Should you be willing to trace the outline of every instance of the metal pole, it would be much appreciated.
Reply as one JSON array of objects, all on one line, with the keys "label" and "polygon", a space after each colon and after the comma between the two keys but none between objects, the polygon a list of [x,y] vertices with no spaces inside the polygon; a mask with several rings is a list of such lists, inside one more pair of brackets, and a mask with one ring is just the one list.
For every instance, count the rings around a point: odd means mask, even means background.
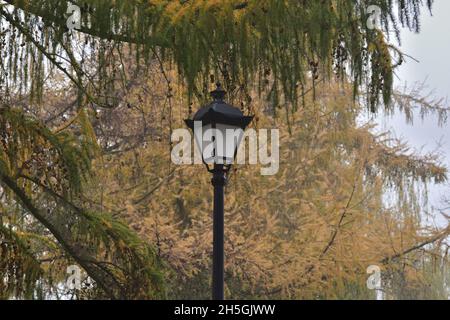
[{"label": "metal pole", "polygon": [[212,284],[212,300],[224,300],[224,187],[226,183],[226,179],[223,165],[215,165],[213,174],[212,183],[214,187],[214,201],[213,224],[213,261]]}]

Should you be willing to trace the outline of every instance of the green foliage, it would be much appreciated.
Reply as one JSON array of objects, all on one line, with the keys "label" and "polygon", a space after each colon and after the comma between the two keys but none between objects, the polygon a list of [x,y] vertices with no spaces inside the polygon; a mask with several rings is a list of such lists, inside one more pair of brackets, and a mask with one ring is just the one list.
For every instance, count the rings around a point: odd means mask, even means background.
[{"label": "green foliage", "polygon": [[[340,75],[343,80],[348,77],[354,84],[354,95],[362,88],[371,108],[375,112],[380,96],[386,105],[391,101],[393,69],[403,61],[402,54],[382,36],[382,32],[398,34],[398,24],[419,31],[419,17],[421,8],[425,6],[421,0],[335,1],[259,0],[193,1],[163,0],[134,1],[84,0],[71,1],[81,7],[82,28],[72,36],[66,31],[67,1],[43,0],[8,0],[13,7],[3,6],[0,16],[1,25],[5,28],[0,39],[5,49],[0,71],[0,82],[4,87],[16,82],[33,93],[37,98],[41,97],[47,66],[52,70],[59,69],[93,102],[102,106],[109,105],[99,97],[110,95],[115,90],[113,81],[120,72],[105,57],[105,52],[117,50],[117,57],[129,51],[123,44],[127,43],[136,56],[140,68],[149,66],[149,62],[157,53],[164,62],[174,63],[186,85],[189,96],[195,94],[199,100],[204,100],[212,77],[225,83],[228,91],[248,91],[254,85],[262,92],[271,92],[278,99],[296,107],[300,93],[309,79],[328,78],[334,73]],[[378,5],[382,11],[382,30],[373,30],[367,27],[369,5]],[[81,48],[81,56],[96,55],[96,64],[87,67],[76,58],[76,48]],[[431,8],[432,1],[427,1],[426,7]],[[97,78],[100,83],[95,84],[92,77]]]},{"label": "green foliage", "polygon": [[23,233],[16,233],[11,226],[8,228],[0,224],[0,280],[0,299],[6,299],[10,297],[14,297],[22,296],[29,299],[34,296],[37,282],[43,273],[40,264],[31,252],[28,244],[30,240],[31,236]]},{"label": "green foliage", "polygon": [[[64,269],[75,262],[83,267],[94,280],[99,293],[97,297],[118,298],[152,298],[165,296],[161,271],[163,267],[153,250],[124,225],[107,214],[91,212],[86,205],[81,209],[82,199],[80,195],[84,184],[88,183],[93,147],[84,134],[76,136],[66,131],[54,133],[40,122],[18,110],[3,107],[0,111],[0,183],[3,194],[1,200],[0,239],[2,259],[2,266],[0,274],[0,297],[36,298],[40,289],[49,294],[64,282]],[[58,267],[53,268],[56,262]]]},{"label": "green foliage", "polygon": [[[369,126],[359,127],[356,120],[365,106],[375,113],[380,102],[388,106],[392,98],[393,70],[405,60],[388,35],[397,35],[400,24],[418,32],[420,11],[431,6],[433,1],[409,0],[343,1],[291,0],[131,0],[74,0],[81,7],[82,29],[67,31],[67,0],[5,0],[0,6],[0,95],[4,105],[0,109],[0,298],[62,298],[58,289],[65,280],[65,267],[76,262],[95,282],[94,288],[75,292],[76,298],[205,298],[209,296],[211,233],[209,179],[200,168],[172,168],[169,158],[171,128],[192,112],[193,99],[204,103],[211,82],[223,81],[233,103],[239,102],[243,110],[257,114],[254,125],[275,125],[282,129],[282,167],[278,176],[261,178],[252,167],[233,172],[227,192],[227,296],[235,298],[365,298],[371,295],[365,288],[365,268],[370,264],[382,264],[391,297],[443,297],[447,292],[444,268],[437,268],[432,256],[440,257],[439,265],[449,265],[441,245],[450,231],[424,227],[419,214],[423,206],[419,199],[428,182],[446,182],[447,172],[433,156],[409,155],[405,146],[382,135],[374,137]],[[368,29],[366,8],[374,4],[382,9],[382,30]],[[389,207],[384,201],[387,189],[397,201]],[[354,98],[359,95],[367,99],[364,105]],[[55,110],[45,118],[48,106]],[[288,120],[278,121],[279,114]],[[66,98],[75,98],[71,105]]]},{"label": "green foliage", "polygon": [[[264,110],[256,113],[261,128],[280,128],[280,172],[274,176],[260,176],[260,166],[238,165],[228,177],[225,206],[226,297],[232,299],[375,299],[375,293],[367,289],[367,269],[371,264],[380,266],[384,278],[384,287],[387,299],[397,299],[405,296],[428,298],[435,296],[443,297],[448,290],[440,279],[444,274],[438,269],[431,272],[422,268],[432,256],[445,257],[444,239],[448,239],[450,229],[427,226],[422,216],[427,197],[424,191],[429,183],[446,183],[448,170],[439,164],[435,156],[411,154],[406,145],[384,134],[374,135],[372,125],[358,126],[358,116],[365,111],[363,104],[353,103],[351,86],[318,84],[315,99],[309,94],[305,100],[305,107],[292,114],[290,126],[284,121],[285,110],[280,110],[281,119],[275,118],[263,108],[265,102],[256,99],[252,102]],[[208,298],[210,293],[212,226],[211,210],[212,198],[210,179],[203,166],[173,166],[170,161],[170,129],[161,118],[165,116],[164,110],[156,109],[165,88],[156,77],[137,84],[136,94],[143,99],[139,108],[117,113],[121,123],[133,123],[122,135],[133,135],[147,125],[156,130],[160,139],[152,139],[150,145],[145,141],[129,150],[126,142],[115,152],[107,155],[102,163],[96,163],[101,184],[108,186],[99,193],[91,192],[92,198],[114,211],[145,239],[155,245],[157,254],[171,267],[172,272],[167,279],[169,297],[181,299]],[[187,114],[174,112],[173,127],[179,127]],[[142,114],[149,116],[151,123],[134,122]],[[176,102],[172,108],[178,111],[183,102]],[[106,113],[102,119],[107,123],[111,114]],[[441,264],[448,266],[448,258],[443,258]],[[431,283],[433,288],[424,291]],[[423,295],[416,294],[422,289]]]},{"label": "green foliage", "polygon": [[[39,172],[42,178],[40,182],[46,186],[51,186],[54,180],[58,181],[63,192],[67,196],[69,192],[80,192],[82,182],[89,174],[92,145],[88,143],[83,143],[74,136],[65,132],[54,134],[40,122],[20,111],[3,106],[0,110],[0,127],[2,147],[0,151],[0,161],[2,173],[12,175],[16,174],[18,177],[30,171]],[[45,174],[50,172],[54,175]]]}]

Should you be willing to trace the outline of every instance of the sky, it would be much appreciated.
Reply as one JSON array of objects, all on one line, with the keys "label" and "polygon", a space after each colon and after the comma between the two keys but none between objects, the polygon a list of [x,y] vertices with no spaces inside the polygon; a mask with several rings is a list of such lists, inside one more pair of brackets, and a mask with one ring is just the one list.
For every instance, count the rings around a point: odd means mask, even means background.
[{"label": "sky", "polygon": [[[397,76],[395,86],[400,88],[406,84],[411,87],[416,83],[426,81],[427,87],[424,92],[424,95],[432,91],[435,98],[449,98],[445,106],[450,108],[450,0],[435,0],[432,14],[424,10],[422,16],[421,32],[417,34],[406,29],[402,29],[400,50],[418,60],[418,63],[412,59],[407,59],[407,63],[403,64],[396,72]],[[395,137],[400,138],[408,142],[411,147],[423,154],[434,150],[440,145],[439,151],[442,155],[442,162],[450,169],[450,120],[440,128],[436,116],[429,116],[423,121],[416,115],[413,126],[406,124],[404,115],[397,113],[393,117],[379,116],[376,120],[381,131],[391,131]],[[441,200],[444,195],[450,193],[450,183],[445,186],[430,186],[430,201],[432,206],[440,208],[444,206]]]}]

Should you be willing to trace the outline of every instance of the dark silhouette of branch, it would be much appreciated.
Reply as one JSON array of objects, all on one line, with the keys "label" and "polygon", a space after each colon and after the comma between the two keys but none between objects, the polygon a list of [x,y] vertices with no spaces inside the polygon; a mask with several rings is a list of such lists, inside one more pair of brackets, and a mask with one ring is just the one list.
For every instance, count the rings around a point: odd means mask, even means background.
[{"label": "dark silhouette of branch", "polygon": [[381,263],[386,264],[403,256],[420,249],[430,244],[434,243],[447,237],[450,235],[450,225],[446,230],[435,236],[430,238],[427,240],[409,248],[400,253],[387,257],[382,260],[381,259]]}]

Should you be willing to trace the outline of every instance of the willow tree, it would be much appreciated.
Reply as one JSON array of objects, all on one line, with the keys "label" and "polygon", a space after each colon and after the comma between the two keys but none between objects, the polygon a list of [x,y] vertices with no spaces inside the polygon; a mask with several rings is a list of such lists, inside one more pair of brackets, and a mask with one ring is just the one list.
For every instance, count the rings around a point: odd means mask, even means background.
[{"label": "willow tree", "polygon": [[[450,227],[426,225],[423,213],[426,209],[426,185],[446,182],[447,171],[433,154],[425,155],[411,154],[404,143],[391,138],[387,133],[374,135],[372,124],[358,125],[359,116],[366,112],[364,104],[353,103],[351,85],[317,84],[315,100],[310,93],[306,98],[304,106],[292,115],[293,121],[288,124],[285,120],[285,110],[279,110],[277,118],[270,112],[271,104],[254,97],[252,104],[260,107],[256,112],[260,128],[278,128],[280,132],[280,170],[275,176],[261,176],[260,169],[268,165],[237,165],[230,175],[226,195],[225,280],[227,297],[233,299],[318,299],[358,299],[375,297],[366,285],[368,265],[378,265],[382,271],[385,294],[393,298],[445,298],[449,295],[444,280],[449,262],[446,252]],[[105,155],[103,163],[96,163],[97,176],[105,187],[100,190],[92,189],[88,196],[126,221],[141,237],[154,245],[158,256],[166,262],[174,272],[167,282],[169,297],[208,299],[210,285],[212,232],[210,178],[202,165],[174,166],[171,162],[169,120],[164,109],[155,108],[165,97],[164,77],[156,73],[138,83],[127,98],[132,107],[120,106],[114,112],[101,114],[99,137],[121,145]],[[179,112],[183,107],[179,92],[174,91],[173,127],[181,127],[188,111]],[[158,135],[146,139],[137,138],[146,126]],[[258,144],[264,153],[268,146]],[[247,145],[246,151],[253,150]]]},{"label": "willow tree", "polygon": [[90,160],[94,148],[86,135],[76,136],[66,132],[55,133],[46,128],[42,123],[18,110],[1,107],[0,112],[0,180],[1,184],[0,247],[1,260],[0,265],[0,297],[45,298],[57,297],[57,292],[52,291],[65,282],[65,270],[72,264],[76,263],[83,267],[95,282],[98,290],[98,297],[121,298],[156,297],[165,295],[159,271],[161,267],[152,249],[143,243],[124,225],[105,214],[89,211],[80,198],[80,190],[90,174]]},{"label": "willow tree", "polygon": [[[273,0],[179,1],[156,0],[140,1],[107,1],[7,0],[1,9],[3,56],[1,76],[3,86],[19,80],[25,90],[29,87],[38,98],[44,84],[45,74],[48,70],[59,69],[79,88],[82,94],[100,105],[109,105],[100,99],[100,95],[109,96],[113,90],[111,80],[120,74],[114,67],[115,63],[106,59],[110,50],[122,53],[124,44],[131,44],[142,68],[152,56],[158,55],[162,61],[174,62],[190,93],[199,96],[207,90],[211,76],[219,77],[227,86],[229,91],[244,90],[249,86],[256,85],[261,89],[270,77],[270,90],[275,99],[282,98],[295,106],[308,77],[330,76],[334,72],[353,81],[356,95],[362,85],[374,110],[381,94],[385,103],[389,102],[392,87],[393,69],[404,61],[401,52],[391,45],[385,35],[399,35],[398,24],[418,31],[420,10],[424,6],[422,0],[336,1],[277,1]],[[78,32],[68,32],[67,27],[75,18],[67,13],[69,3],[77,5],[82,13]],[[374,17],[368,9],[371,4],[381,8],[380,30],[367,22]],[[88,66],[83,65],[83,57],[89,54],[97,55],[96,64]],[[93,83],[95,75],[102,80],[98,85]],[[78,48],[82,51],[81,57],[75,54]],[[430,9],[432,1],[428,0],[425,5]]]},{"label": "willow tree", "polygon": [[[391,100],[393,71],[404,59],[402,53],[390,42],[398,39],[400,24],[418,32],[420,11],[431,7],[432,1],[410,0],[342,1],[247,0],[206,1],[122,0],[61,1],[57,0],[5,0],[0,5],[0,76],[2,145],[0,149],[0,177],[2,194],[1,252],[10,258],[1,270],[0,277],[9,281],[0,291],[3,296],[18,295],[33,296],[43,279],[57,281],[49,269],[42,266],[49,252],[58,252],[81,265],[96,282],[100,291],[108,297],[158,297],[162,291],[158,273],[160,265],[152,249],[142,243],[123,225],[107,215],[90,212],[82,196],[83,185],[89,181],[90,164],[96,145],[89,115],[98,115],[102,110],[118,107],[132,84],[130,75],[151,70],[150,66],[156,61],[165,76],[168,69],[176,71],[187,98],[186,108],[190,114],[193,101],[204,101],[210,82],[219,81],[224,83],[232,99],[239,99],[244,109],[252,108],[251,92],[271,101],[274,110],[282,106],[290,125],[292,113],[302,104],[310,82],[314,93],[317,82],[338,77],[345,83],[352,83],[354,97],[365,96],[369,108],[375,112],[382,101],[386,107]],[[53,88],[50,78],[58,78],[60,83],[70,86],[77,98],[60,112],[75,111],[75,117],[55,128],[30,116],[40,114],[50,101],[43,99],[45,91]],[[367,8],[375,4],[381,9],[380,28],[370,28],[367,22],[372,16]],[[68,30],[74,18],[68,4],[80,7],[81,20],[78,30]],[[171,98],[174,81],[166,76],[167,96]],[[127,71],[123,62],[132,58],[135,72]],[[28,242],[40,253],[30,252]]]}]

